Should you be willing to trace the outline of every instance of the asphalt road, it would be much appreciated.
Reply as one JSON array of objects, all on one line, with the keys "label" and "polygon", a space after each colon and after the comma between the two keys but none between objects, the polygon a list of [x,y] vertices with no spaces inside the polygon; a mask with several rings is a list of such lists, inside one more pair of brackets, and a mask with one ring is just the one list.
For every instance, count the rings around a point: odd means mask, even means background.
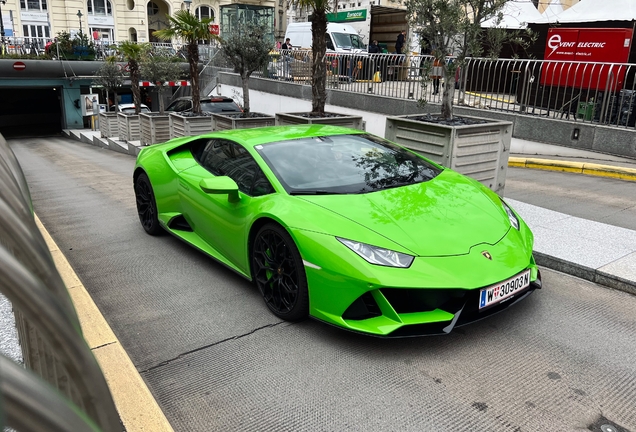
[{"label": "asphalt road", "polygon": [[517,200],[574,216],[625,228],[636,230],[636,182],[569,173],[521,168],[508,168],[504,195]]},{"label": "asphalt road", "polygon": [[[353,334],[311,320],[296,324],[283,323],[270,314],[253,286],[204,255],[169,236],[155,238],[145,235],[137,219],[131,181],[134,158],[61,138],[12,140],[13,147],[27,176],[37,214],[73,266],[149,386],[176,431],[411,431],[546,431],[599,430],[600,424],[612,423],[636,432],[636,297],[544,269],[545,288],[514,307],[494,317],[456,330],[450,336],[387,340]],[[510,169],[508,195],[532,203],[524,197],[522,174]],[[589,196],[573,185],[578,202]]]}]

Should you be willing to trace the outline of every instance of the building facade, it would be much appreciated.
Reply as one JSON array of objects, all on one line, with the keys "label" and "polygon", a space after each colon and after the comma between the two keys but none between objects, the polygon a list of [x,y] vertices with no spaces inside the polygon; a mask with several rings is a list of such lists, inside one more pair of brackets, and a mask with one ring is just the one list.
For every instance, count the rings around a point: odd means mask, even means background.
[{"label": "building facade", "polygon": [[[166,28],[168,24],[167,16],[181,9],[189,9],[199,18],[211,18],[213,24],[221,24],[221,6],[238,3],[231,0],[148,0],[8,0],[2,6],[3,23],[5,28],[5,36],[25,39],[29,42],[35,42],[41,47],[50,39],[60,32],[65,31],[73,35],[81,30],[93,40],[103,43],[127,40],[146,42],[158,41],[152,34],[157,30]],[[274,17],[279,19],[276,23],[276,36],[282,32],[281,39],[287,22],[282,18],[286,10],[286,0],[241,0],[241,4],[258,7],[270,7],[274,9]]]}]

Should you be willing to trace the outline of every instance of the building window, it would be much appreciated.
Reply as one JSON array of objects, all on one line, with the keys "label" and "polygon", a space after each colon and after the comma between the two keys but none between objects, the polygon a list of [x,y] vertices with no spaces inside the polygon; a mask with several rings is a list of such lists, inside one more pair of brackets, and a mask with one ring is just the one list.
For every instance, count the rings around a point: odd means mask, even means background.
[{"label": "building window", "polygon": [[48,25],[23,25],[23,34],[25,38],[30,39],[30,42],[36,43],[43,49],[46,40],[50,38],[50,33]]},{"label": "building window", "polygon": [[20,6],[22,10],[26,10],[45,11],[47,10],[47,1],[45,0],[20,0]]},{"label": "building window", "polygon": [[214,21],[215,15],[214,16],[214,11],[211,7],[207,6],[201,6],[196,9],[196,15],[199,20],[208,19],[212,19],[210,20]]},{"label": "building window", "polygon": [[105,16],[105,15],[112,16],[112,8],[111,4],[109,0],[87,0],[87,8],[88,14],[93,15],[98,15]]},{"label": "building window", "polygon": [[159,13],[159,7],[156,3],[152,2],[149,2],[147,5],[147,12],[148,16],[153,16]]}]

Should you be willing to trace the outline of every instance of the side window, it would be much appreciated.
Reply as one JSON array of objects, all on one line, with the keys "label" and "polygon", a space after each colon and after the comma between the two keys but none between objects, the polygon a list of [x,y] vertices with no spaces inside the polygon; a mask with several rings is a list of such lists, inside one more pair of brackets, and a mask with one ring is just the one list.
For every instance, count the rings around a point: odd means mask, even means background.
[{"label": "side window", "polygon": [[188,103],[188,101],[180,100],[182,101],[177,101],[169,106],[167,110],[167,111],[176,112],[181,112],[186,110],[189,108]]},{"label": "side window", "polygon": [[237,184],[241,192],[251,196],[260,196],[275,192],[273,188],[254,159],[245,148],[231,141],[220,139],[213,139],[205,143],[193,146],[192,151],[194,156],[202,166],[213,174],[219,176],[227,176],[233,179]]},{"label": "side window", "polygon": [[335,50],[334,45],[329,34],[325,34],[325,40],[327,49],[331,50]]}]

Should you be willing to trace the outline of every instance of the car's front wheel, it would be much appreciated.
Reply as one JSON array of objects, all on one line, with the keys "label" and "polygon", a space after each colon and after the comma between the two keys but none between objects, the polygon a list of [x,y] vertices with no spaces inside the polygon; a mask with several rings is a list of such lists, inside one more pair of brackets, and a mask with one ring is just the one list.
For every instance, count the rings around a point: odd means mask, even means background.
[{"label": "car's front wheel", "polygon": [[290,321],[298,321],[304,319],[308,316],[309,307],[307,281],[301,256],[292,238],[284,228],[276,224],[270,223],[260,228],[255,237],[252,249],[252,266],[254,279],[269,309],[279,318]]},{"label": "car's front wheel", "polygon": [[148,177],[145,173],[141,173],[137,178],[134,185],[134,189],[136,198],[136,204],[139,217],[142,226],[147,233],[151,235],[158,235],[162,233],[162,229],[159,223],[156,204],[154,194]]}]

